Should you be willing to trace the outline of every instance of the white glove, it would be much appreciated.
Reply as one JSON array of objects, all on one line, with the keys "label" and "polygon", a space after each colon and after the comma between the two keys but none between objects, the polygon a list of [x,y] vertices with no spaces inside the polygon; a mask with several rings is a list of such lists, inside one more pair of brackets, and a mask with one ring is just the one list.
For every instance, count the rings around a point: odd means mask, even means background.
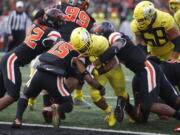
[{"label": "white glove", "polygon": [[92,64],[91,64],[87,66],[86,69],[91,75],[92,73],[92,72],[95,68],[96,67]]}]

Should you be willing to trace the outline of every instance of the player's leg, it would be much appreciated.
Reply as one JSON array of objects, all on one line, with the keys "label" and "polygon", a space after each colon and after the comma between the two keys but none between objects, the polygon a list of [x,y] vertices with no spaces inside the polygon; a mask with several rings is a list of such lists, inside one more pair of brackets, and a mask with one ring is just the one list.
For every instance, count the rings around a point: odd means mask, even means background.
[{"label": "player's leg", "polygon": [[74,105],[89,109],[91,108],[91,104],[86,101],[85,100],[83,96],[83,95],[82,86],[80,89],[76,89],[75,88],[73,97]]},{"label": "player's leg", "polygon": [[54,126],[57,127],[60,125],[60,120],[65,119],[65,114],[71,112],[73,108],[73,103],[71,95],[71,91],[72,93],[73,89],[75,89],[77,85],[75,84],[78,84],[78,80],[76,79],[71,78],[65,79],[62,77],[55,76],[51,78],[51,85],[46,85],[45,87],[48,92],[53,98],[54,99],[56,104],[53,104],[52,107],[52,121]]},{"label": "player's leg", "polygon": [[129,98],[127,91],[125,89],[125,81],[124,74],[122,70],[120,65],[117,66],[113,69],[107,73],[107,77],[113,89],[115,94],[118,98],[117,97],[117,102],[115,110],[115,115],[118,121],[118,122],[122,122],[122,121],[124,117],[124,111],[126,104],[126,100],[127,102]]},{"label": "player's leg", "polygon": [[[34,72],[35,72],[36,68],[40,63],[39,58],[39,56],[38,56],[33,60],[31,61],[30,68],[30,77],[33,76]],[[36,102],[36,99],[34,98],[30,98],[28,101],[28,106],[29,110],[34,110],[34,106]]]},{"label": "player's leg", "polygon": [[7,53],[1,60],[1,71],[2,71],[4,87],[8,94],[0,99],[0,110],[4,109],[5,108],[9,105],[13,103],[14,101],[18,100],[20,93],[21,79],[21,75],[19,67],[16,62],[17,58],[18,57],[14,54],[16,53]]},{"label": "player's leg", "polygon": [[[114,126],[116,124],[116,120],[113,108],[108,104],[103,96],[101,96],[99,91],[89,86],[90,94],[90,95],[92,99],[92,100],[96,106],[97,106],[106,113],[106,117],[105,118],[107,121],[108,126]],[[107,82],[108,81],[106,77],[106,74],[102,74],[104,75],[98,76],[96,78],[101,85],[105,86],[105,85]]]},{"label": "player's leg", "polygon": [[28,99],[31,97],[37,97],[40,92],[42,88],[41,89],[41,84],[43,84],[43,82],[41,74],[38,70],[30,79],[26,84],[23,94],[19,100],[18,99],[17,107],[16,118],[12,125],[12,127],[16,128],[20,128],[22,126],[22,122],[23,114],[25,110],[27,107],[28,103]]}]

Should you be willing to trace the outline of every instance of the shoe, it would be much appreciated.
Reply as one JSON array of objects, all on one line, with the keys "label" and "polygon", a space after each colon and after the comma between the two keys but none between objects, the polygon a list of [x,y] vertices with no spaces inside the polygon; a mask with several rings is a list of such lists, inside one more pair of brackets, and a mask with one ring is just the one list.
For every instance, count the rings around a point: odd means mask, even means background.
[{"label": "shoe", "polygon": [[116,107],[114,111],[115,115],[116,118],[119,123],[121,123],[123,121],[124,117],[124,111],[126,104],[126,99],[122,97],[118,97]]},{"label": "shoe", "polygon": [[43,107],[42,114],[44,119],[46,123],[52,123],[52,108],[50,107]]},{"label": "shoe", "polygon": [[127,113],[126,112],[127,119],[129,123],[136,123],[136,121]]},{"label": "shoe", "polygon": [[84,108],[89,109],[91,108],[91,104],[86,102],[87,101],[81,100],[74,100],[74,105],[77,106]]},{"label": "shoe", "polygon": [[105,121],[106,120],[109,127],[111,127],[115,126],[116,122],[117,122],[114,111],[113,111],[105,117]]},{"label": "shoe", "polygon": [[60,124],[60,117],[58,111],[58,106],[60,105],[54,104],[52,106],[51,104],[52,112],[52,123],[55,128],[58,128]]},{"label": "shoe", "polygon": [[173,129],[173,132],[180,132],[180,126],[177,126],[177,127]]},{"label": "shoe", "polygon": [[22,121],[18,119],[15,119],[13,123],[12,124],[12,128],[17,128],[17,129],[22,127]]}]

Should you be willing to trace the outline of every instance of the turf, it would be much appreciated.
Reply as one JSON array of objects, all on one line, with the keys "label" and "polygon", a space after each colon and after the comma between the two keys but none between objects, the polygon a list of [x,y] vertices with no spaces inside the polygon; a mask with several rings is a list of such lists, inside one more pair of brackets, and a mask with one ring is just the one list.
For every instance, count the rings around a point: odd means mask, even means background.
[{"label": "turf", "polygon": [[[151,114],[149,120],[149,122],[145,124],[135,124],[129,123],[127,119],[125,117],[125,119],[122,123],[118,124],[114,127],[111,128],[107,126],[105,121],[104,120],[105,114],[98,108],[93,104],[91,109],[84,109],[77,107],[74,108],[73,112],[72,112],[67,115],[66,116],[66,120],[62,121],[61,125],[66,126],[90,127],[95,128],[101,128],[119,130],[137,131],[146,132],[160,133],[169,134],[173,134],[172,129],[178,125],[180,125],[180,121],[174,120],[175,119],[167,120],[160,120],[157,115]],[[27,123],[32,123],[45,124],[41,114],[42,101],[42,97],[40,95],[37,100],[37,104],[35,105],[36,111],[29,111],[27,110],[24,115],[24,122]],[[16,103],[13,104],[6,109],[0,112],[0,121],[7,121],[11,122],[14,120],[16,111]],[[131,80],[132,79],[133,73],[128,70],[124,68],[122,69],[124,70],[126,77],[126,82],[127,80],[126,87],[131,96]],[[27,66],[22,68],[21,67],[23,81],[22,90],[25,83],[28,80],[29,76],[29,67]],[[110,96],[114,97],[114,94],[112,89],[108,84],[106,87],[106,96]],[[115,106],[116,102],[116,101],[116,98],[108,99],[107,100],[110,105]],[[85,84],[83,91],[84,89],[84,95],[88,95],[88,89],[87,91],[86,86]],[[87,101],[91,103],[91,99],[90,98],[86,98]]]}]

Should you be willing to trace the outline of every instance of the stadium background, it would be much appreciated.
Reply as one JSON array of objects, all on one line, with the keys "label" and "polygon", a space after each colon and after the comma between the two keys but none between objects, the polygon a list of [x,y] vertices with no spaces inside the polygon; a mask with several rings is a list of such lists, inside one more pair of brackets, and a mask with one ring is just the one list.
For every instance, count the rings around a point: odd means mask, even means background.
[{"label": "stadium background", "polygon": [[[94,104],[91,110],[86,110],[75,108],[73,112],[67,116],[67,120],[61,124],[64,126],[71,126],[86,127],[102,129],[107,129],[114,130],[106,133],[102,131],[96,132],[97,131],[90,132],[86,129],[77,131],[78,130],[62,128],[57,130],[39,127],[26,127],[22,130],[16,130],[11,129],[9,123],[4,123],[4,121],[8,122],[12,122],[15,117],[16,103],[4,110],[0,112],[0,135],[16,135],[31,134],[46,135],[50,134],[54,135],[58,133],[62,135],[67,135],[74,134],[72,135],[94,134],[92,135],[101,134],[112,134],[120,134],[120,132],[118,133],[112,132],[115,131],[124,130],[139,132],[134,134],[142,134],[140,132],[151,132],[148,134],[158,133],[169,134],[173,134],[172,130],[176,125],[180,124],[177,120],[168,120],[170,121],[161,120],[155,115],[150,115],[150,120],[147,124],[141,125],[131,124],[126,120],[114,127],[110,128],[105,124],[104,120],[104,116],[98,108]],[[117,30],[123,31],[127,34],[132,38],[134,37],[130,30],[129,24],[132,19],[132,14],[134,7],[139,0],[90,0],[90,7],[87,11],[96,19],[97,23],[106,19],[111,20],[116,26]],[[8,41],[6,39],[6,27],[8,15],[9,15],[11,10],[15,9],[15,0],[0,0],[0,51],[5,52]],[[52,5],[57,2],[54,0],[24,0],[25,6],[25,10],[31,18],[35,12],[39,9]],[[33,123],[44,124],[40,111],[42,103],[41,102],[42,100],[41,97],[37,100],[39,101],[36,105],[36,112],[26,112],[24,118],[24,123]],[[154,0],[156,7],[166,12],[170,12],[168,6],[168,0]],[[128,70],[124,68],[125,73],[126,77],[127,87],[128,92],[131,92],[131,81],[133,73]],[[107,94],[108,102],[112,105],[116,103],[116,99],[113,94],[109,85],[107,87]],[[27,66],[21,69],[22,73],[23,80],[23,84],[22,89],[29,76],[29,67]],[[87,101],[91,102],[90,98],[89,98],[87,89],[85,89],[85,94]],[[127,132],[127,133],[123,131],[121,134],[133,134],[130,132]]]},{"label": "stadium background", "polygon": [[[90,0],[90,7],[88,11],[95,19],[97,23],[106,19],[111,20],[116,26],[118,31],[122,26],[124,26],[123,22],[125,21],[125,25],[129,26],[129,22],[130,22],[132,18],[132,14],[134,7],[139,0]],[[7,46],[8,41],[6,40],[7,20],[9,14],[11,10],[15,9],[15,4],[16,0],[1,0],[0,3],[0,30],[0,49],[1,51],[5,51]],[[36,11],[41,8],[47,7],[47,6],[55,4],[58,0],[23,0],[25,4],[25,10],[31,18],[32,18]],[[155,4],[157,8],[167,12],[170,12],[168,8],[168,0],[154,0]],[[129,29],[129,27],[126,27],[126,30],[122,29],[120,30],[128,34],[132,39],[133,37],[133,36]]]}]

